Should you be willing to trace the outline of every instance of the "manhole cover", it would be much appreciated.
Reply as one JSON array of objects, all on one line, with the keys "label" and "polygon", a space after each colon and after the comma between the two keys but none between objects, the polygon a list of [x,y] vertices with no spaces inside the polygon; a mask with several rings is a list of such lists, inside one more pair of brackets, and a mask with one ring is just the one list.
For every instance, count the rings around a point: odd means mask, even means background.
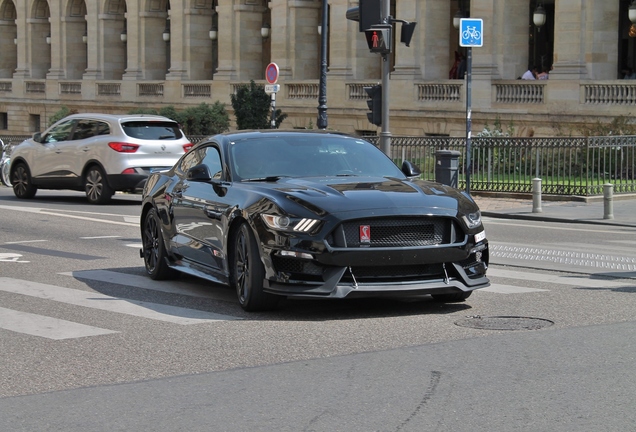
[{"label": "manhole cover", "polygon": [[483,317],[481,316],[472,316],[455,322],[456,325],[464,327],[489,330],[535,330],[551,326],[555,322],[545,319],[526,317],[502,316]]}]

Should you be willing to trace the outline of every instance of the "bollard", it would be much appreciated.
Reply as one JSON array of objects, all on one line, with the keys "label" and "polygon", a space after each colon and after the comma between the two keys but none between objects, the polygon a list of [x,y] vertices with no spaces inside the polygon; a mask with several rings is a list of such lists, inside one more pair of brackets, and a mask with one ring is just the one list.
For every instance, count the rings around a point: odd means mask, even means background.
[{"label": "bollard", "polygon": [[532,180],[533,186],[532,185],[533,205],[533,213],[542,213],[541,200],[541,178],[535,178]]},{"label": "bollard", "polygon": [[455,188],[458,188],[458,178],[459,158],[461,154],[459,151],[449,150],[439,150],[435,152],[436,158],[435,181]]},{"label": "bollard", "polygon": [[613,184],[603,184],[604,196],[604,214],[603,219],[614,219],[613,210]]}]

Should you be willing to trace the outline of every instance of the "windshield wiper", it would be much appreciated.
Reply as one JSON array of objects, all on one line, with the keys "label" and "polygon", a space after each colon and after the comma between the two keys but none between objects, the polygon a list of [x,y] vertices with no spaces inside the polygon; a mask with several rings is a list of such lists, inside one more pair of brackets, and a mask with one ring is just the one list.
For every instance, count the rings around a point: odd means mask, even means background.
[{"label": "windshield wiper", "polygon": [[247,181],[260,182],[275,182],[285,177],[289,177],[290,176],[280,175],[274,175],[276,176],[271,176],[256,178],[252,178],[244,179],[241,181],[245,182]]}]

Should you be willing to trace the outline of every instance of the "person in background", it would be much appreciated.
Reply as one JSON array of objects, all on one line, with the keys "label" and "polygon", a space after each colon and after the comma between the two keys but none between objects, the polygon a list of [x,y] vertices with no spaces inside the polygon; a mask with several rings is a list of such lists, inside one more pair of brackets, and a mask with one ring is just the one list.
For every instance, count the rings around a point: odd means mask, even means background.
[{"label": "person in background", "polygon": [[526,80],[536,80],[537,78],[537,67],[530,67],[521,77],[521,79]]}]

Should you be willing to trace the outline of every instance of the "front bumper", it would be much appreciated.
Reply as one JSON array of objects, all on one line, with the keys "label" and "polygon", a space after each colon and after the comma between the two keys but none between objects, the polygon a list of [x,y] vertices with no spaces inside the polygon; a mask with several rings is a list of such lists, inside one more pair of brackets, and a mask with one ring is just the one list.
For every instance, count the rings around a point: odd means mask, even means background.
[{"label": "front bumper", "polygon": [[[454,249],[453,252],[440,250],[421,250],[416,253],[408,250],[384,254],[384,261],[372,259],[365,263],[363,258],[366,254],[362,253],[340,256],[341,265],[324,265],[316,261],[296,260],[295,265],[290,259],[284,260],[276,259],[272,261],[276,272],[276,277],[264,280],[264,290],[269,293],[291,297],[318,298],[349,298],[389,296],[394,297],[407,297],[431,294],[450,294],[470,291],[489,286],[490,282],[486,276],[488,264],[488,248],[487,241],[473,246],[470,250]],[[453,256],[457,259],[460,254],[462,258],[452,262],[439,261],[440,256]]]}]

